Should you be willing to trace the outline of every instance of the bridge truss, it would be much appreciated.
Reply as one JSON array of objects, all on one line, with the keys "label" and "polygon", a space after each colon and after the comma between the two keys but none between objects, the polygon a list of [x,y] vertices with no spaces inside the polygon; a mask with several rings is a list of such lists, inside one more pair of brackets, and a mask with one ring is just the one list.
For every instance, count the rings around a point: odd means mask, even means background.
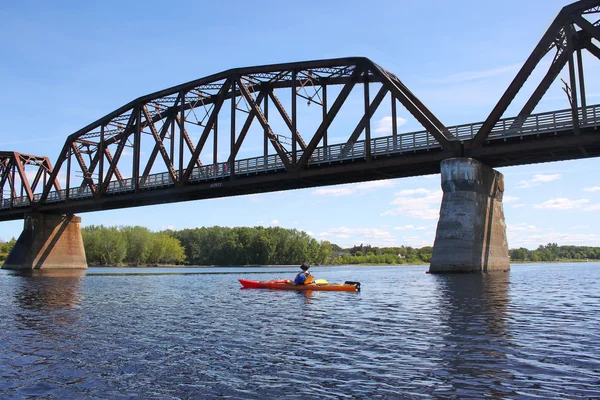
[{"label": "bridge truss", "polygon": [[[138,98],[69,136],[64,144],[53,169],[46,157],[26,156],[5,152],[0,167],[3,198],[0,204],[0,220],[17,219],[30,212],[72,213],[359,181],[436,173],[441,160],[452,157],[473,157],[493,167],[587,157],[600,156],[600,140],[596,130],[600,123],[600,107],[586,104],[584,71],[581,53],[585,49],[599,59],[600,23],[594,19],[600,9],[600,0],[583,0],[562,9],[485,122],[447,127],[393,74],[366,58],[349,58],[269,65],[229,70]],[[571,109],[539,114],[531,114],[563,68],[568,65]],[[552,52],[554,56],[550,67],[516,118],[501,118],[542,58]],[[424,128],[421,132],[398,133],[399,106]],[[28,165],[39,167],[31,185],[23,167]]]}]

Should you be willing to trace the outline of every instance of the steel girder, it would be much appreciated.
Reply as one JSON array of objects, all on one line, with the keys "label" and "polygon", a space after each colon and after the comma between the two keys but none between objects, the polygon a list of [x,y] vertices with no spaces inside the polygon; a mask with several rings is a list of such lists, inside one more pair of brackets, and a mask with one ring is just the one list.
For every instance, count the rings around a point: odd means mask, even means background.
[{"label": "steel girder", "polygon": [[[51,175],[52,167],[51,163],[47,157],[24,154],[16,152],[0,151],[0,188],[2,195],[2,200],[13,199],[19,197],[26,197],[30,203],[34,202],[34,192],[39,184],[45,185],[47,183],[56,190],[60,190],[60,185],[57,179],[50,180],[47,178]],[[4,196],[5,187],[8,183],[9,196]],[[28,173],[34,172],[33,179],[31,185]]]},{"label": "steel girder", "polygon": [[[466,150],[478,148],[483,145],[492,130],[541,60],[552,50],[556,51],[554,58],[546,74],[526,103],[518,115],[517,121],[524,121],[531,113],[564,67],[567,63],[569,67],[571,105],[574,121],[578,118],[577,110],[578,106],[585,107],[584,71],[581,56],[581,50],[586,49],[600,59],[600,50],[590,39],[600,40],[600,21],[591,22],[584,17],[600,13],[600,0],[582,0],[566,6],[561,10],[521,68],[518,73],[480,128],[474,139],[465,144]],[[577,57],[577,68],[574,57],[575,53]],[[574,134],[579,134],[576,126]]]},{"label": "steel girder", "polygon": [[[257,120],[264,132],[264,155],[275,153],[288,171],[302,170],[319,144],[326,146],[328,129],[355,86],[364,86],[364,114],[348,139],[349,147],[364,133],[366,139],[370,138],[371,118],[385,97],[390,96],[395,116],[397,101],[417,120],[444,149],[450,149],[455,145],[445,126],[416,98],[397,77],[366,58],[343,58],[242,68],[229,70],[138,98],[69,136],[51,172],[49,182],[54,182],[62,169],[67,168],[67,201],[72,187],[89,188],[96,198],[105,196],[109,186],[125,182],[124,176],[132,178],[134,192],[144,183],[153,170],[160,169],[168,172],[172,185],[185,185],[198,167],[217,163],[217,140],[219,133],[219,115],[230,115],[229,124],[231,143],[227,158],[232,170],[239,151],[253,122]],[[300,133],[297,106],[297,97],[323,108],[322,121],[314,133],[306,132]],[[269,103],[275,106],[271,115],[284,121],[292,140],[287,148],[281,140],[282,136],[275,132],[269,119]],[[291,104],[285,105],[276,92],[282,89],[292,89]],[[327,88],[342,87],[332,105],[328,107]],[[83,175],[81,182],[70,182],[72,164],[76,165]],[[54,187],[46,182],[38,203],[43,204]],[[247,117],[238,133],[235,115],[246,111]],[[212,147],[213,160],[203,162],[200,155]],[[368,89],[372,84],[378,86],[378,92],[371,103]],[[140,149],[143,140],[150,140],[152,149],[146,152]],[[189,129],[199,131],[193,141]],[[393,123],[394,135],[398,130]],[[213,143],[207,143],[212,135]]]}]

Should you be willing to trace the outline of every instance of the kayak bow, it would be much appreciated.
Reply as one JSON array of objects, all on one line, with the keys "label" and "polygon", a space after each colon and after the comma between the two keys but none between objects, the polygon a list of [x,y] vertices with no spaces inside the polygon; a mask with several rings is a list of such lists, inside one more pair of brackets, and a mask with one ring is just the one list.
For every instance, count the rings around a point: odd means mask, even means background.
[{"label": "kayak bow", "polygon": [[353,292],[360,291],[360,282],[354,282],[348,281],[343,284],[331,283],[323,283],[325,284],[318,283],[299,285],[294,284],[292,280],[276,280],[262,281],[239,279],[239,281],[245,289],[261,289],[284,290],[291,290],[304,291],[308,290],[329,291],[342,291]]}]

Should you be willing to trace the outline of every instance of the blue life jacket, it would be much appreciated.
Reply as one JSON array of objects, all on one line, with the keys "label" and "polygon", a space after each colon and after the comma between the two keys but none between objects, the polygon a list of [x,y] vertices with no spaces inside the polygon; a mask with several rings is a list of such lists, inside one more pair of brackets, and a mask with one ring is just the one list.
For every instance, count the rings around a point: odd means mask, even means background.
[{"label": "blue life jacket", "polygon": [[305,282],[307,278],[307,274],[305,272],[301,272],[297,274],[294,281],[294,284],[298,285],[302,285],[306,283]]}]

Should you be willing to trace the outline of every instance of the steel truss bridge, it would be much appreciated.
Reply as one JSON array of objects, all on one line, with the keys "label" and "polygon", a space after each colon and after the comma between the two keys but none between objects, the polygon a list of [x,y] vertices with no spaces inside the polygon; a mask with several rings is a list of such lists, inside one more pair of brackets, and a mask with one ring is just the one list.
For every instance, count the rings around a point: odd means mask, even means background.
[{"label": "steel truss bridge", "polygon": [[[492,167],[497,167],[600,156],[600,105],[586,104],[583,50],[600,59],[600,22],[596,18],[600,10],[600,0],[583,0],[564,7],[553,22],[485,121],[469,124],[447,127],[393,74],[366,58],[332,59],[233,69],[138,98],[69,136],[53,167],[48,158],[6,151],[0,152],[0,221],[18,219],[35,212],[66,214],[326,185],[438,173],[441,160],[454,157],[473,157]],[[570,109],[531,114],[565,66],[569,73],[568,91]],[[516,117],[501,118],[540,61],[548,57],[553,58],[545,74]],[[424,128],[420,131],[400,134],[396,123],[390,122],[388,136],[378,136],[373,121],[381,115],[397,122],[399,106]],[[244,152],[255,152],[253,157],[241,157]]]}]

